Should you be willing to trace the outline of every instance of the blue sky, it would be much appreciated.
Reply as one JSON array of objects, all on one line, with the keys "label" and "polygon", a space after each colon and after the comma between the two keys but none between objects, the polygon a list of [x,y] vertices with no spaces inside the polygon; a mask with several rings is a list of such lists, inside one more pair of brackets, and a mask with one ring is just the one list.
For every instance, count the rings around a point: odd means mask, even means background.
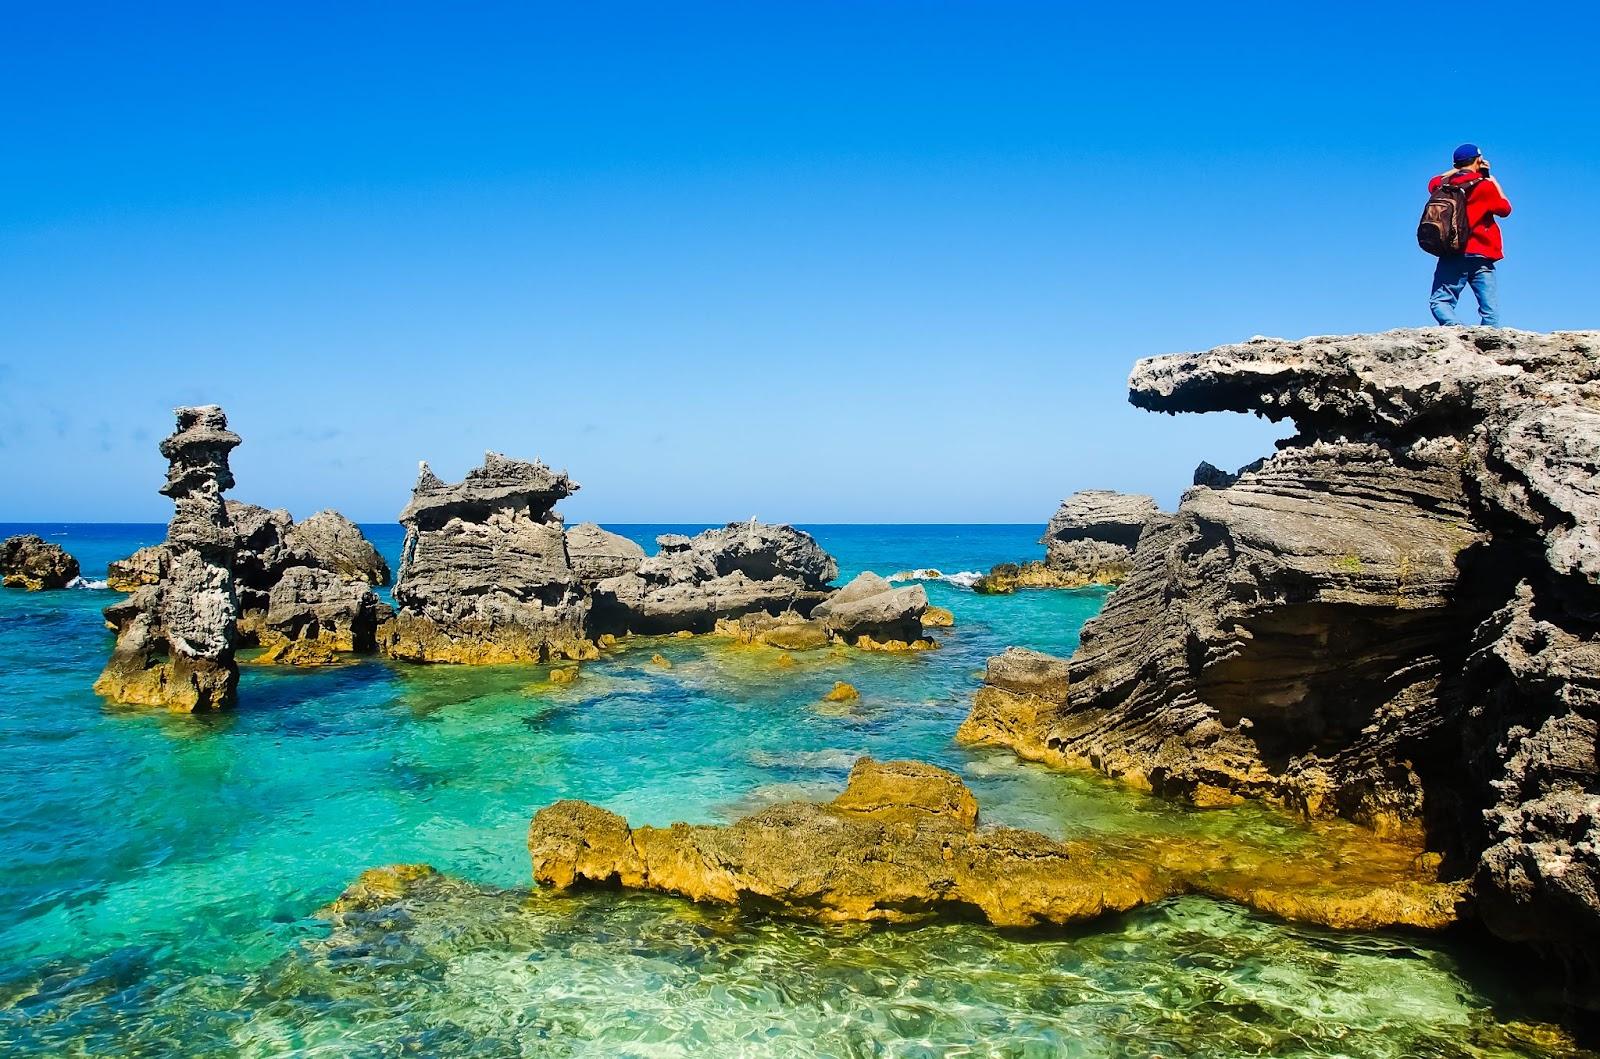
[{"label": "blue sky", "polygon": [[1282,429],[1247,417],[1156,417],[1125,405],[1125,377],[1135,358],[1272,334],[1294,337],[1425,324],[1430,260],[1412,242],[1425,181],[1461,139],[1482,142],[1515,205],[1501,278],[1505,322],[1534,329],[1595,327],[1600,86],[1572,50],[1600,32],[1589,5],[1465,7],[1456,33],[1439,35],[1439,5],[1113,5],[806,2],[802,4],[350,5],[190,6],[14,5],[0,50],[0,520],[165,520],[159,441],[177,403],[221,402],[245,441],[234,457],[238,497],[304,514],[332,505],[363,521],[394,518],[423,459],[457,477],[490,448],[567,467],[586,488],[563,507],[572,521],[1043,521],[1065,493],[1091,486],[1147,491],[1172,504],[1200,459],[1235,466],[1265,452]]}]

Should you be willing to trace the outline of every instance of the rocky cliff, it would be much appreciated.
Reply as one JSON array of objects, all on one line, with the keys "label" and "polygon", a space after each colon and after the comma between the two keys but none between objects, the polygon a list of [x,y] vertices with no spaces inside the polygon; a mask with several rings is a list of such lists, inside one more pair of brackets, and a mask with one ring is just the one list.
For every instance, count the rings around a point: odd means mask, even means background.
[{"label": "rocky cliff", "polygon": [[169,525],[164,562],[165,575],[158,583],[142,585],[129,597],[105,609],[105,616],[118,634],[112,656],[95,685],[96,692],[120,703],[163,706],[185,712],[231,706],[236,692],[238,673],[234,657],[238,603],[232,576],[235,541],[222,494],[235,484],[228,464],[230,452],[241,440],[227,428],[226,416],[216,405],[177,409],[177,431],[161,442],[160,451],[169,461],[168,479],[160,491],[175,502],[175,514]]},{"label": "rocky cliff", "polygon": [[379,632],[380,648],[393,657],[424,662],[500,663],[591,657],[595,649],[586,636],[590,599],[568,556],[562,520],[554,509],[557,502],[578,490],[577,482],[543,465],[491,453],[458,484],[444,483],[423,463],[411,500],[399,518],[407,530],[394,596],[400,610]]},{"label": "rocky cliff", "polygon": [[1063,501],[1049,523],[1040,543],[1046,545],[1046,558],[1041,561],[999,564],[973,585],[975,591],[987,594],[1005,594],[1020,588],[1075,588],[1093,585],[1117,585],[1127,576],[1134,548],[1145,525],[1161,515],[1154,499],[1148,496],[1104,490],[1082,490]]},{"label": "rocky cliff", "polygon": [[1427,329],[1290,342],[1270,339],[1141,361],[1130,378],[1130,400],[1139,407],[1164,412],[1236,411],[1292,420],[1298,432],[1276,454],[1234,476],[1206,473],[1173,514],[1145,526],[1126,582],[1084,631],[1064,697],[1018,696],[1031,713],[1009,716],[995,695],[968,732],[1062,763],[1090,766],[1162,792],[1208,802],[1256,795],[1314,816],[1342,815],[1383,832],[1419,836],[1445,857],[1446,872],[1473,880],[1480,916],[1500,936],[1529,943],[1567,968],[1573,1002],[1600,1010],[1600,780],[1596,759],[1600,678],[1600,334]]}]

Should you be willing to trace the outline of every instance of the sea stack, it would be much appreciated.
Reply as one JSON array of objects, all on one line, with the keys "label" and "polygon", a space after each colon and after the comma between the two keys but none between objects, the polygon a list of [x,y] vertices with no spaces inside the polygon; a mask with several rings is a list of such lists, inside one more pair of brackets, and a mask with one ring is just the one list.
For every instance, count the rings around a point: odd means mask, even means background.
[{"label": "sea stack", "polygon": [[238,602],[233,581],[234,536],[222,494],[234,485],[228,455],[241,439],[229,430],[223,409],[213,405],[177,409],[177,430],[162,442],[159,450],[169,461],[168,478],[160,493],[174,499],[175,513],[169,524],[163,577],[157,583],[142,585],[129,597],[105,609],[105,617],[118,633],[111,659],[95,684],[96,692],[116,702],[164,707],[183,712],[224,708],[234,703],[238,677],[234,653],[237,637]]},{"label": "sea stack", "polygon": [[411,501],[399,517],[407,532],[394,596],[400,611],[378,631],[379,648],[392,657],[413,661],[488,664],[591,658],[597,651],[585,635],[589,603],[581,579],[568,558],[563,522],[554,505],[580,488],[568,476],[543,465],[491,453],[457,485],[443,482],[423,462]]},{"label": "sea stack", "polygon": [[10,537],[0,543],[0,583],[7,587],[34,591],[65,588],[79,576],[79,563],[59,545],[45,541],[37,535],[27,534]]}]

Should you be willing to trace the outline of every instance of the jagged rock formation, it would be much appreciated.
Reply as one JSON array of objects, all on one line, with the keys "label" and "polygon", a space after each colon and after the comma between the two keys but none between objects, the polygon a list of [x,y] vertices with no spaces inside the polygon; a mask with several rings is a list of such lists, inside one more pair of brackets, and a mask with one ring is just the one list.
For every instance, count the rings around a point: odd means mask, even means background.
[{"label": "jagged rock formation", "polygon": [[569,561],[580,581],[591,586],[605,579],[621,576],[635,572],[647,556],[645,551],[637,542],[618,534],[607,531],[593,523],[581,523],[566,530],[566,544]]},{"label": "jagged rock formation", "polygon": [[666,828],[630,827],[622,817],[581,801],[560,801],[537,812],[529,828],[529,846],[535,880],[548,886],[611,885],[681,894],[697,901],[737,904],[827,921],[915,921],[937,915],[980,916],[999,926],[1072,923],[1132,908],[1176,893],[1198,891],[1237,900],[1279,915],[1336,927],[1365,929],[1400,924],[1436,929],[1456,921],[1461,887],[1441,885],[1395,861],[1391,851],[1375,850],[1382,871],[1345,880],[1319,862],[1320,880],[1309,883],[1306,865],[1285,861],[1263,872],[1254,857],[1243,874],[1237,868],[1242,853],[1192,841],[1163,846],[1056,841],[1035,832],[1003,827],[978,828],[978,803],[957,775],[923,763],[861,760],[853,767],[846,788],[833,802],[777,804],[726,827],[679,824]]},{"label": "jagged rock formation", "polygon": [[1126,578],[1134,549],[1145,526],[1161,514],[1152,497],[1103,490],[1083,490],[1064,500],[1050,521],[1041,542],[1048,549],[1043,561],[999,564],[973,585],[976,592],[991,594],[1009,593],[1021,588],[1077,588],[1095,584],[1116,585]]},{"label": "jagged rock formation", "polygon": [[0,543],[0,583],[7,587],[35,591],[64,588],[79,576],[79,562],[59,545],[45,541],[37,535],[28,534],[9,537]]},{"label": "jagged rock formation", "polygon": [[829,594],[828,584],[838,573],[836,562],[807,533],[789,526],[763,524],[753,521],[705,531],[692,538],[676,534],[658,537],[659,553],[643,560],[634,572],[603,580],[594,587],[594,629],[615,633],[710,632],[718,620],[760,612],[776,615],[791,610],[804,617]]},{"label": "jagged rock formation", "polygon": [[491,454],[459,484],[444,483],[423,463],[411,500],[399,518],[408,530],[394,596],[400,611],[379,629],[380,648],[392,657],[425,662],[498,663],[594,657],[596,650],[586,631],[590,600],[568,557],[562,521],[553,506],[579,487],[566,475],[542,465]]},{"label": "jagged rock formation", "polygon": [[177,431],[161,442],[161,452],[169,461],[168,479],[160,491],[175,501],[175,515],[169,524],[165,559],[166,575],[160,583],[140,586],[130,597],[105,609],[106,618],[118,634],[112,657],[94,686],[97,693],[122,703],[163,706],[185,712],[226,707],[234,702],[238,673],[234,658],[238,604],[231,575],[235,541],[221,493],[235,484],[228,465],[228,454],[241,440],[228,429],[225,415],[216,405],[177,409]]},{"label": "jagged rock formation", "polygon": [[[296,524],[288,512],[230,500],[224,503],[233,540],[233,581],[240,605],[237,624],[240,646],[261,646],[268,649],[255,661],[308,665],[333,663],[337,653],[373,651],[375,625],[391,612],[367,586],[389,583],[389,566],[356,525],[337,511],[323,510]],[[126,593],[170,578],[170,542],[138,549],[132,556],[109,564],[107,586]]]},{"label": "jagged rock formation", "polygon": [[1196,488],[1173,515],[1145,529],[1128,579],[1084,631],[1065,705],[1047,712],[1029,738],[1059,761],[1088,765],[1161,791],[1204,801],[1241,794],[1279,800],[1313,816],[1345,816],[1383,832],[1420,834],[1445,856],[1446,871],[1473,879],[1483,920],[1502,937],[1528,942],[1568,967],[1572,1001],[1600,1011],[1600,777],[1595,754],[1600,682],[1600,334],[1430,329],[1290,342],[1269,339],[1139,362],[1129,382],[1133,404],[1156,411],[1248,411],[1295,422],[1298,434],[1224,488]]}]

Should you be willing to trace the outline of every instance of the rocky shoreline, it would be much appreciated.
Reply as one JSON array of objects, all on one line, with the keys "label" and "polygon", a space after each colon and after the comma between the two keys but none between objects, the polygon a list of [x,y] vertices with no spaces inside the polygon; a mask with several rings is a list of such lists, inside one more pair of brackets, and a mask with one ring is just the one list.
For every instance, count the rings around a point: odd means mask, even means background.
[{"label": "rocky shoreline", "polygon": [[[535,878],[552,886],[621,885],[829,920],[907,920],[974,913],[999,926],[1073,922],[1184,893],[1205,893],[1288,918],[1340,928],[1443,927],[1464,916],[1558,968],[1574,1008],[1600,1012],[1600,768],[1600,334],[1428,329],[1292,342],[1268,339],[1140,361],[1130,377],[1130,400],[1149,411],[1247,411],[1296,425],[1277,452],[1232,474],[1203,463],[1175,512],[1162,513],[1150,498],[1093,490],[1068,497],[1047,528],[1043,562],[991,571],[974,589],[994,594],[1037,585],[1116,586],[1069,660],[1015,648],[991,659],[957,741],[998,746],[1050,766],[1093,770],[1143,790],[1206,808],[1260,799],[1314,820],[1346,819],[1369,830],[1380,847],[1411,850],[1409,866],[1330,895],[1310,871],[1279,878],[1261,861],[1246,878],[1193,849],[1061,844],[1035,832],[977,827],[977,802],[955,776],[916,762],[863,763],[837,800],[780,804],[723,827],[636,828],[596,806],[564,801],[540,811],[529,834]],[[162,444],[175,511],[166,542],[113,565],[111,584],[132,594],[105,610],[118,641],[95,689],[111,700],[186,711],[225,708],[236,699],[238,647],[256,645],[265,664],[326,665],[362,654],[427,664],[561,663],[559,683],[626,635],[714,635],[787,653],[828,648],[914,653],[937,646],[926,631],[953,623],[918,584],[896,585],[868,572],[837,588],[838,563],[804,530],[752,521],[659,540],[654,554],[591,523],[567,528],[556,506],[579,487],[565,472],[491,453],[459,483],[442,482],[424,463],[400,520],[407,530],[391,608],[374,593],[390,572],[357,528],[332,511],[305,520],[224,499],[235,436],[218,407],[179,409],[177,431]],[[20,563],[58,578],[66,563],[49,555]]]}]

